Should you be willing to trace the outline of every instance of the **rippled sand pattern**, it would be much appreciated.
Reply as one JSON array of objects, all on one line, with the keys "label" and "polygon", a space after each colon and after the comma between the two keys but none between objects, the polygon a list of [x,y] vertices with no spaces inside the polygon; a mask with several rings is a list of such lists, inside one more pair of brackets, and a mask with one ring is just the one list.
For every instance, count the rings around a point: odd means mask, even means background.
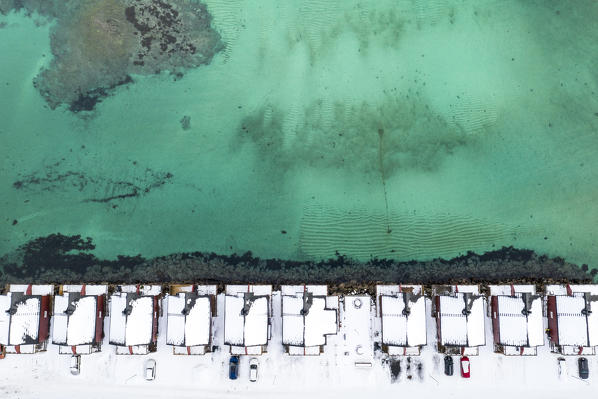
[{"label": "rippled sand pattern", "polygon": [[[120,254],[151,257],[186,251],[212,251],[224,254],[251,252],[256,256],[301,259],[327,258],[342,254],[364,259],[379,257],[422,260],[490,250],[511,245],[598,268],[598,3],[594,0],[559,1],[547,0],[217,0],[156,2],[152,0],[0,1],[0,258],[36,237],[59,233],[93,238],[96,256],[112,258]],[[134,41],[117,42],[132,33]]]},{"label": "rippled sand pattern", "polygon": [[337,253],[344,254],[362,260],[366,260],[372,257],[385,257],[406,260],[417,258],[452,257],[458,255],[466,247],[474,251],[515,241],[518,234],[522,233],[521,228],[475,219],[463,215],[433,214],[413,215],[392,213],[387,216],[382,213],[377,213],[362,209],[346,210],[317,207],[307,207],[301,221],[300,248],[304,254],[315,259],[332,257]]}]

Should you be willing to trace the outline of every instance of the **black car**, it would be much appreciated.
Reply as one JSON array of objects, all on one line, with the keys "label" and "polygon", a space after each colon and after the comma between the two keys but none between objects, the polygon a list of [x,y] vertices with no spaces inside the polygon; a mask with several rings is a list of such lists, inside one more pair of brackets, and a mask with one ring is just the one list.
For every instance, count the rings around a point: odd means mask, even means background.
[{"label": "black car", "polygon": [[444,357],[444,373],[448,376],[452,376],[454,367],[453,365],[453,361],[452,357],[447,355],[447,356]]},{"label": "black car", "polygon": [[589,376],[589,371],[588,360],[584,357],[578,358],[579,376],[582,379],[587,379]]}]

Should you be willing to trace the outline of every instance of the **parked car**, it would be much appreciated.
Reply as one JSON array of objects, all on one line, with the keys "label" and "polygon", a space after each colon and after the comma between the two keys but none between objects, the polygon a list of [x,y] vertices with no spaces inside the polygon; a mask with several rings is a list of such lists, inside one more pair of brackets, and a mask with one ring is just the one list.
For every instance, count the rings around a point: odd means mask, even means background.
[{"label": "parked car", "polygon": [[444,357],[444,371],[445,375],[450,376],[454,375],[453,374],[454,366],[453,360],[451,356],[448,355]]},{"label": "parked car", "polygon": [[568,371],[567,366],[566,359],[562,357],[560,357],[556,360],[558,360],[558,365],[559,377],[562,378],[567,376],[568,375]]},{"label": "parked car", "polygon": [[156,361],[153,359],[148,359],[145,363],[144,372],[144,376],[145,380],[150,381],[151,381],[155,379],[156,371]]},{"label": "parked car", "polygon": [[239,357],[237,356],[231,356],[229,362],[229,378],[233,380],[237,379],[238,375],[239,361]]},{"label": "parked car", "polygon": [[71,356],[70,369],[70,371],[72,375],[79,375],[80,373],[80,369],[81,359],[80,355],[75,354]]},{"label": "parked car", "polygon": [[470,378],[470,362],[468,357],[466,356],[462,356],[460,360],[461,370],[461,376],[464,378]]},{"label": "parked car", "polygon": [[589,369],[588,362],[587,358],[583,357],[578,358],[579,377],[582,379],[587,379],[589,376]]},{"label": "parked car", "polygon": [[249,364],[249,369],[250,369],[249,373],[249,377],[250,381],[254,382],[257,381],[258,375],[258,359],[256,358],[251,358]]}]

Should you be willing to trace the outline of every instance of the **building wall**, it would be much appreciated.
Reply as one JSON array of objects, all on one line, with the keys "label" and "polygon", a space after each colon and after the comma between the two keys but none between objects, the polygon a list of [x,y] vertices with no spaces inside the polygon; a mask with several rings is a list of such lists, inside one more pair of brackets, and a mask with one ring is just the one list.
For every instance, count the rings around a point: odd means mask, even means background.
[{"label": "building wall", "polygon": [[51,302],[51,298],[48,294],[41,297],[40,306],[40,319],[39,326],[38,339],[40,344],[44,342],[48,339],[49,333],[50,318],[51,314],[50,310]]},{"label": "building wall", "polygon": [[549,335],[550,337],[550,342],[558,346],[558,326],[557,317],[556,300],[556,296],[547,296],[547,309],[548,327],[550,331]]},{"label": "building wall", "polygon": [[95,333],[95,340],[94,344],[98,345],[101,344],[104,335],[103,332],[103,323],[106,311],[105,306],[106,299],[104,295],[98,295],[97,298],[96,316]]},{"label": "building wall", "polygon": [[491,296],[490,304],[491,310],[491,317],[492,321],[493,331],[494,344],[500,344],[500,329],[499,319],[498,296]]}]

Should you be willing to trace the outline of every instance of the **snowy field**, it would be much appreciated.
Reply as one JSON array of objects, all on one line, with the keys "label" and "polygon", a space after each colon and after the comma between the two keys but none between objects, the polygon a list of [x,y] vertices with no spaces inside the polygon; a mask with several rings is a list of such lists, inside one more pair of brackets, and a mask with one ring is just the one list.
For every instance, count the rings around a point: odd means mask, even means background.
[{"label": "snowy field", "polygon": [[[220,349],[203,356],[172,355],[172,348],[166,345],[166,311],[160,321],[158,352],[143,356],[115,355],[115,349],[105,338],[102,352],[81,356],[81,374],[75,377],[69,373],[70,355],[58,355],[58,346],[50,344],[47,352],[34,355],[9,355],[0,362],[0,398],[63,398],[67,397],[108,398],[123,394],[128,398],[290,398],[298,397],[319,398],[368,398],[374,395],[416,395],[420,398],[461,398],[465,397],[504,398],[506,394],[530,398],[558,398],[565,394],[593,397],[597,387],[598,359],[589,355],[590,378],[585,381],[578,378],[577,357],[567,357],[568,376],[558,377],[557,355],[550,353],[547,343],[539,349],[536,357],[509,357],[493,353],[491,321],[486,317],[486,346],[481,348],[479,356],[471,356],[471,380],[460,378],[456,356],[454,376],[448,377],[443,374],[443,356],[435,351],[435,324],[430,314],[431,304],[427,298],[427,320],[428,342],[420,357],[411,357],[411,372],[406,370],[407,358],[400,358],[402,371],[397,381],[391,382],[388,356],[374,350],[373,342],[380,339],[379,323],[372,303],[369,317],[363,312],[353,310],[346,312],[341,308],[339,333],[335,336],[329,336],[324,354],[318,357],[291,357],[283,353],[280,308],[280,292],[273,293],[272,335],[267,353],[259,357],[258,382],[249,382],[249,356],[241,358],[238,380],[228,380],[228,347],[223,345],[223,295],[218,296],[219,315],[214,319],[214,344]],[[156,360],[156,380],[146,382],[143,377],[144,362],[151,358]],[[373,367],[357,368],[354,362],[371,362]],[[109,325],[108,317],[105,322],[105,333]],[[349,309],[350,298],[344,298]]]}]

